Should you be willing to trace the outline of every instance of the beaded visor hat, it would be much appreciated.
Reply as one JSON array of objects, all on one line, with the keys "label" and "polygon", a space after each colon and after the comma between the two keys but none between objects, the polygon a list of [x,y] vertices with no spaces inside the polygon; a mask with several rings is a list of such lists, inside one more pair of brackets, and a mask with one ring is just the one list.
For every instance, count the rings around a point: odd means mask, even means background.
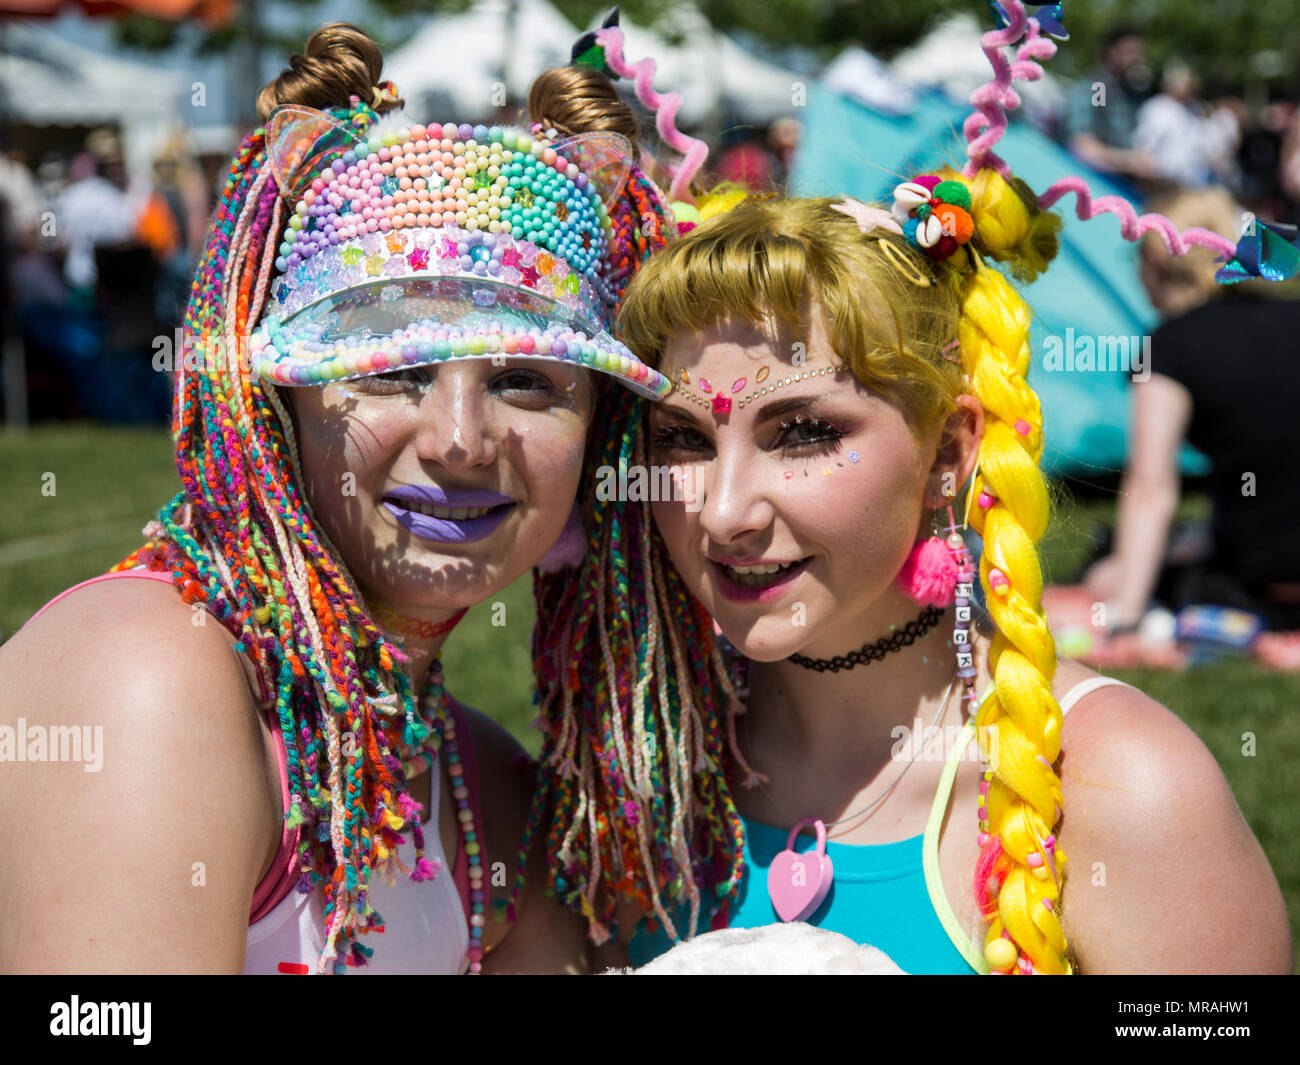
[{"label": "beaded visor hat", "polygon": [[612,224],[606,207],[619,195],[631,164],[631,145],[619,134],[594,132],[554,143],[512,127],[429,124],[372,134],[366,141],[321,111],[289,106],[272,113],[266,128],[274,175],[295,204],[281,248],[267,313],[250,339],[251,366],[262,379],[277,385],[317,385],[463,358],[503,357],[559,360],[609,374],[645,398],[660,399],[671,385],[609,333],[618,292],[610,282]]}]

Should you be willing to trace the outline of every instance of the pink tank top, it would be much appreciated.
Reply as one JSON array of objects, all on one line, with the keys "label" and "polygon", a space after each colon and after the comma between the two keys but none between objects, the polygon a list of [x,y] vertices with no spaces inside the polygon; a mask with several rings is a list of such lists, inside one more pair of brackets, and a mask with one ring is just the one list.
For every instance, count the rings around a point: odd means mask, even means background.
[{"label": "pink tank top", "polygon": [[[363,944],[375,951],[364,967],[347,967],[348,974],[455,974],[466,970],[469,920],[472,913],[463,822],[458,822],[459,836],[455,866],[450,871],[437,827],[441,792],[441,761],[434,759],[431,799],[425,820],[425,856],[441,873],[431,881],[416,882],[401,876],[390,886],[376,873],[367,899],[384,920],[385,933],[363,936]],[[314,975],[325,939],[323,897],[318,889],[302,895],[294,890],[297,879],[297,851],[302,830],[285,826],[273,864],[254,890],[246,941],[245,974]],[[453,698],[450,703],[480,846],[484,844],[476,761],[466,710]],[[286,750],[272,703],[263,696],[259,700],[273,732],[283,811],[290,805]],[[62,592],[32,616],[36,617],[79,588],[111,579],[140,578],[172,583],[170,574],[140,568],[97,576]],[[414,846],[408,837],[398,850],[399,860],[409,869],[415,864]]]}]

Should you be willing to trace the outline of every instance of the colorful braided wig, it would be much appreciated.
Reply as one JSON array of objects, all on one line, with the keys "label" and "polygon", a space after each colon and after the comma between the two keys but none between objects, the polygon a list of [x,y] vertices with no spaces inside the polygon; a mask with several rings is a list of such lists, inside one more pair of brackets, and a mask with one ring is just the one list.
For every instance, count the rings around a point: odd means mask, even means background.
[{"label": "colorful braided wig", "polygon": [[[298,891],[323,887],[327,934],[319,970],[341,972],[373,953],[358,937],[383,923],[366,899],[374,869],[395,878],[398,831],[410,819],[419,858],[409,875],[418,882],[436,873],[422,853],[423,834],[406,786],[403,763],[441,723],[420,718],[398,650],[369,619],[357,590],[312,517],[300,473],[291,419],[280,397],[249,372],[246,340],[264,305],[287,210],[267,160],[264,127],[246,135],[227,174],[196,275],[184,324],[186,356],[176,384],[173,428],[181,490],[146,530],[148,541],[114,569],[139,566],[168,571],[185,601],[202,604],[238,636],[237,649],[254,664],[265,699],[273,702],[286,749],[291,803],[286,824],[300,827]],[[351,107],[330,112],[362,134],[377,120],[377,114],[354,97]]]}]

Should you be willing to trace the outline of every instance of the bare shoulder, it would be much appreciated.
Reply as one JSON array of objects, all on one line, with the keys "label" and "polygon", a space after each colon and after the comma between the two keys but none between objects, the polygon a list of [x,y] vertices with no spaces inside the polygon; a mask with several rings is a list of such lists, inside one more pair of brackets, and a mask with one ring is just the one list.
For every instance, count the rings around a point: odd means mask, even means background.
[{"label": "bare shoulder", "polygon": [[[210,617],[195,625],[190,607],[160,581],[120,580],[80,588],[24,627],[0,651],[0,671],[8,680],[0,699],[0,725],[23,734],[25,758],[0,763],[0,846],[24,861],[5,864],[0,880],[0,907],[14,919],[0,924],[0,969],[11,971],[240,971],[249,906],[274,830],[256,707],[228,635]],[[27,832],[33,807],[59,813],[54,831]],[[86,893],[67,879],[70,869],[95,869],[95,890]]]},{"label": "bare shoulder", "polygon": [[[1064,814],[1059,838],[1070,864],[1063,913],[1067,934],[1084,973],[1290,972],[1292,961],[1289,924],[1278,884],[1213,755],[1191,729],[1168,708],[1134,688],[1110,684],[1084,696],[1066,718],[1062,730],[1061,774]],[[1071,662],[1056,678],[1066,689],[1093,672]]]}]

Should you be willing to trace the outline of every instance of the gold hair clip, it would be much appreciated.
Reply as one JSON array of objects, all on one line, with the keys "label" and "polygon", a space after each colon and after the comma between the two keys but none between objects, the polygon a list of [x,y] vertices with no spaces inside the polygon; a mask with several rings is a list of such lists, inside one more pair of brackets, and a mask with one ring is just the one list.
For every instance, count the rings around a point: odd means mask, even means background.
[{"label": "gold hair clip", "polygon": [[884,239],[877,239],[876,243],[881,249],[883,255],[898,272],[912,283],[920,287],[927,288],[933,285],[933,280],[921,275],[917,269],[906,261],[901,252],[893,243]]}]

